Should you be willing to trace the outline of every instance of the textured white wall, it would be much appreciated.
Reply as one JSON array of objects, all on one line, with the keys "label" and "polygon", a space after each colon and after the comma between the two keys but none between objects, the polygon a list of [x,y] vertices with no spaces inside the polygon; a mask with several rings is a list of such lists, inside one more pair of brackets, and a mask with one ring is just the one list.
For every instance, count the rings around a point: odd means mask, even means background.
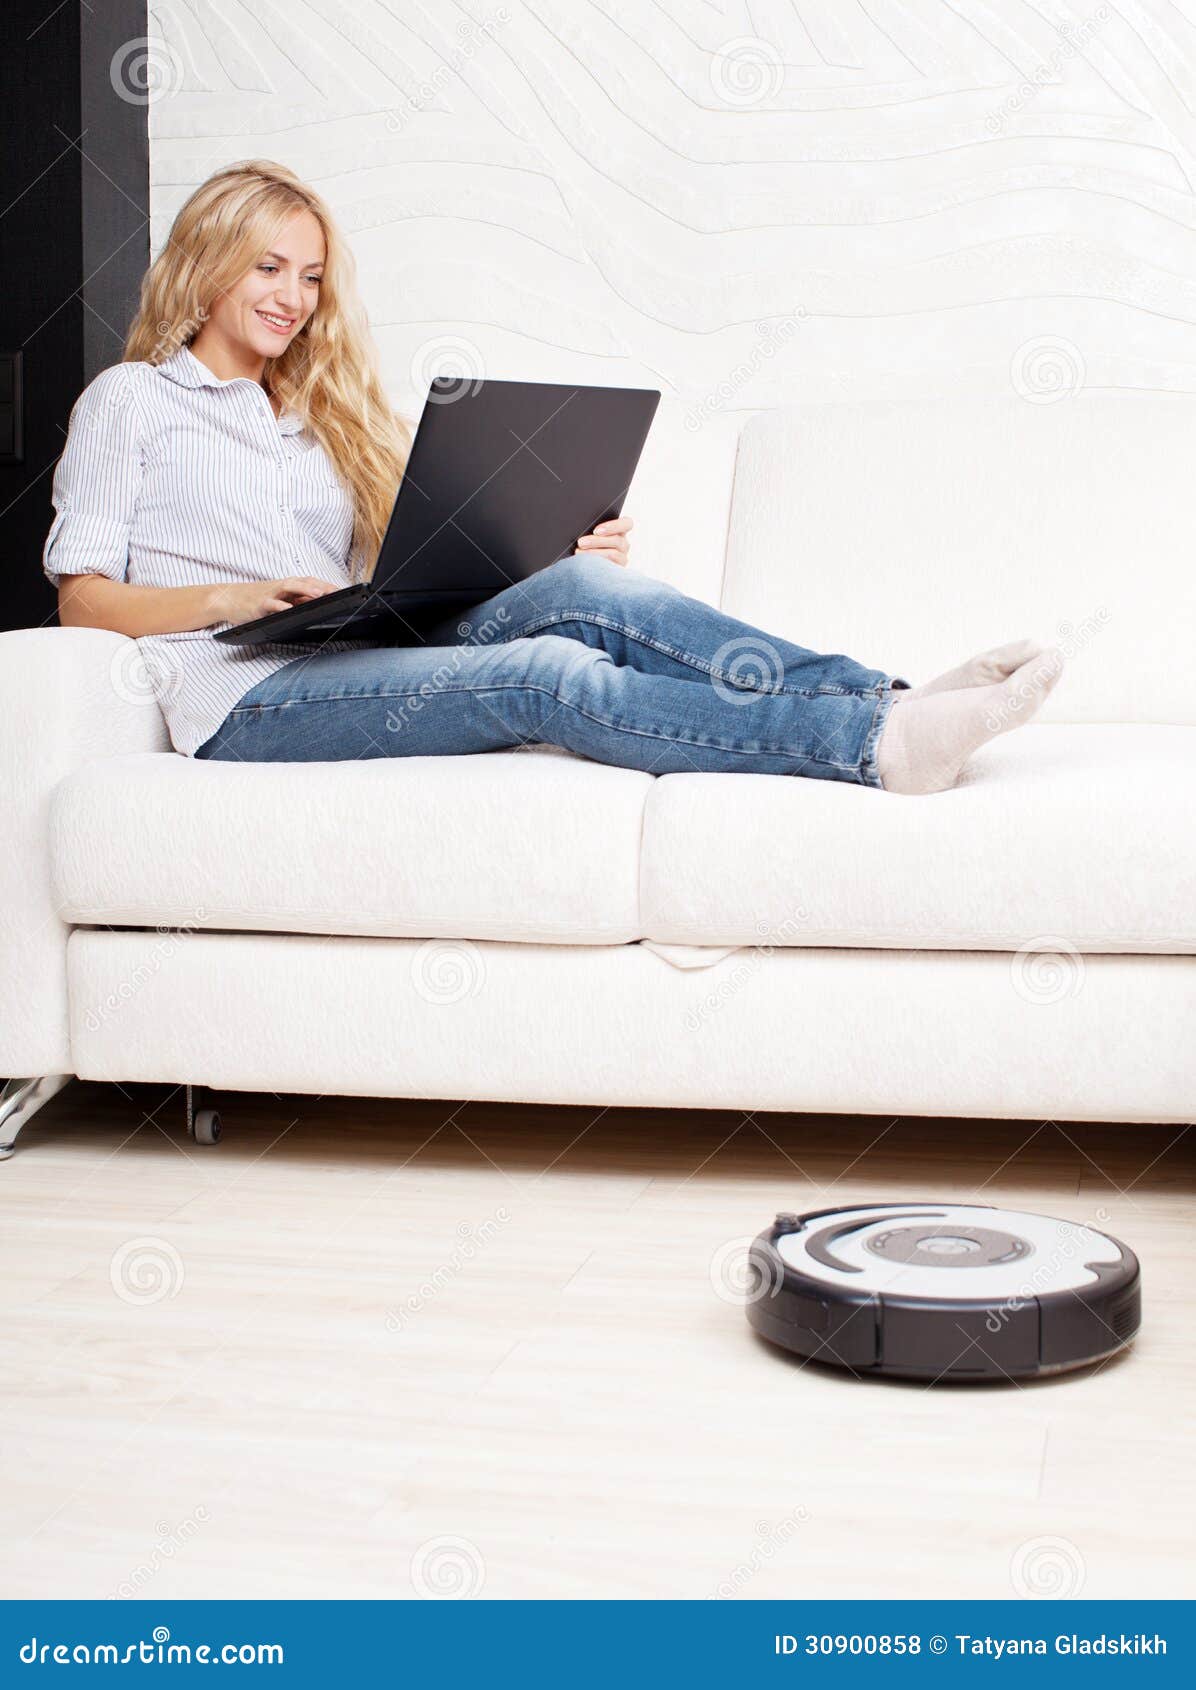
[{"label": "textured white wall", "polygon": [[150,127],[154,253],[185,195],[221,163],[257,154],[285,161],[327,196],[351,238],[394,402],[414,416],[434,372],[656,386],[665,394],[627,509],[637,519],[636,562],[709,597],[718,593],[736,436],[750,414],[805,398],[928,395],[968,388],[1024,392],[1028,403],[1063,403],[1075,387],[1196,388],[1196,0],[530,0],[168,0],[152,6]]}]

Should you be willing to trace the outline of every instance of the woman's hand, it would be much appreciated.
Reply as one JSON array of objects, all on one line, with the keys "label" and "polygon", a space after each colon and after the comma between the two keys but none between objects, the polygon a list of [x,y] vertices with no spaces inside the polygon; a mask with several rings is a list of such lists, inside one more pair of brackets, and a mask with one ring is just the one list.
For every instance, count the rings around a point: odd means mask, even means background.
[{"label": "woman's hand", "polygon": [[217,587],[214,599],[215,621],[227,621],[235,624],[253,620],[338,590],[335,583],[317,577],[293,576],[272,581],[235,583]]},{"label": "woman's hand", "polygon": [[581,536],[577,549],[573,555],[604,555],[617,564],[625,566],[628,562],[629,542],[626,536],[633,526],[633,520],[628,517],[619,517],[597,525],[590,536]]}]

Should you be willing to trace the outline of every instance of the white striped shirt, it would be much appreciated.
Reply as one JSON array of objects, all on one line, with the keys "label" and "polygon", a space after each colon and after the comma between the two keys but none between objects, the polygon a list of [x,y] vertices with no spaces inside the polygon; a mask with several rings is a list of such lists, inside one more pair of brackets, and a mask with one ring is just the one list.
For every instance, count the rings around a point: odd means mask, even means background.
[{"label": "white striped shirt", "polygon": [[[162,588],[277,579],[301,573],[348,586],[353,522],[352,498],[326,451],[289,408],[276,418],[264,387],[250,378],[219,379],[185,346],[160,363],[124,362],[101,371],[81,394],[71,412],[67,443],[55,469],[51,499],[56,513],[43,549],[42,570],[55,586],[62,575],[97,573],[138,585]],[[191,631],[141,637],[136,643],[175,750],[189,756],[213,734],[235,704],[255,685],[288,662],[316,652],[357,649],[377,642],[354,640],[237,646],[218,643],[213,636],[228,621]]]}]

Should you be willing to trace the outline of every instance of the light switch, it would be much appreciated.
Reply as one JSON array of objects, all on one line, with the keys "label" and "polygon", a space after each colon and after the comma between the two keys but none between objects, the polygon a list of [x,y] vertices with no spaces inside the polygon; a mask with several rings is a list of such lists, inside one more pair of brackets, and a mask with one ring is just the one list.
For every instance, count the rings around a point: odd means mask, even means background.
[{"label": "light switch", "polygon": [[0,463],[18,463],[23,461],[22,418],[22,352],[0,353]]}]

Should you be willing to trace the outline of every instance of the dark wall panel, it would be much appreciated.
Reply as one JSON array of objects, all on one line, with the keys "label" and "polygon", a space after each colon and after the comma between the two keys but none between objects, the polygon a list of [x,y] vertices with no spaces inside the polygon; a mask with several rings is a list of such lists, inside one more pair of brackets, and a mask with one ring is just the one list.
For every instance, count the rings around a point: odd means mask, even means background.
[{"label": "dark wall panel", "polygon": [[149,255],[147,106],[127,84],[120,93],[113,81],[113,55],[146,36],[146,0],[106,0],[102,8],[8,0],[0,9],[0,133],[3,137],[3,180],[0,186],[0,271],[5,283],[0,355],[20,352],[23,394],[22,460],[0,462],[0,532],[6,589],[0,614],[0,628],[43,625],[56,619],[56,594],[40,571],[40,555],[52,514],[50,491],[54,464],[62,451],[71,407],[83,387],[101,369],[118,360]]}]

